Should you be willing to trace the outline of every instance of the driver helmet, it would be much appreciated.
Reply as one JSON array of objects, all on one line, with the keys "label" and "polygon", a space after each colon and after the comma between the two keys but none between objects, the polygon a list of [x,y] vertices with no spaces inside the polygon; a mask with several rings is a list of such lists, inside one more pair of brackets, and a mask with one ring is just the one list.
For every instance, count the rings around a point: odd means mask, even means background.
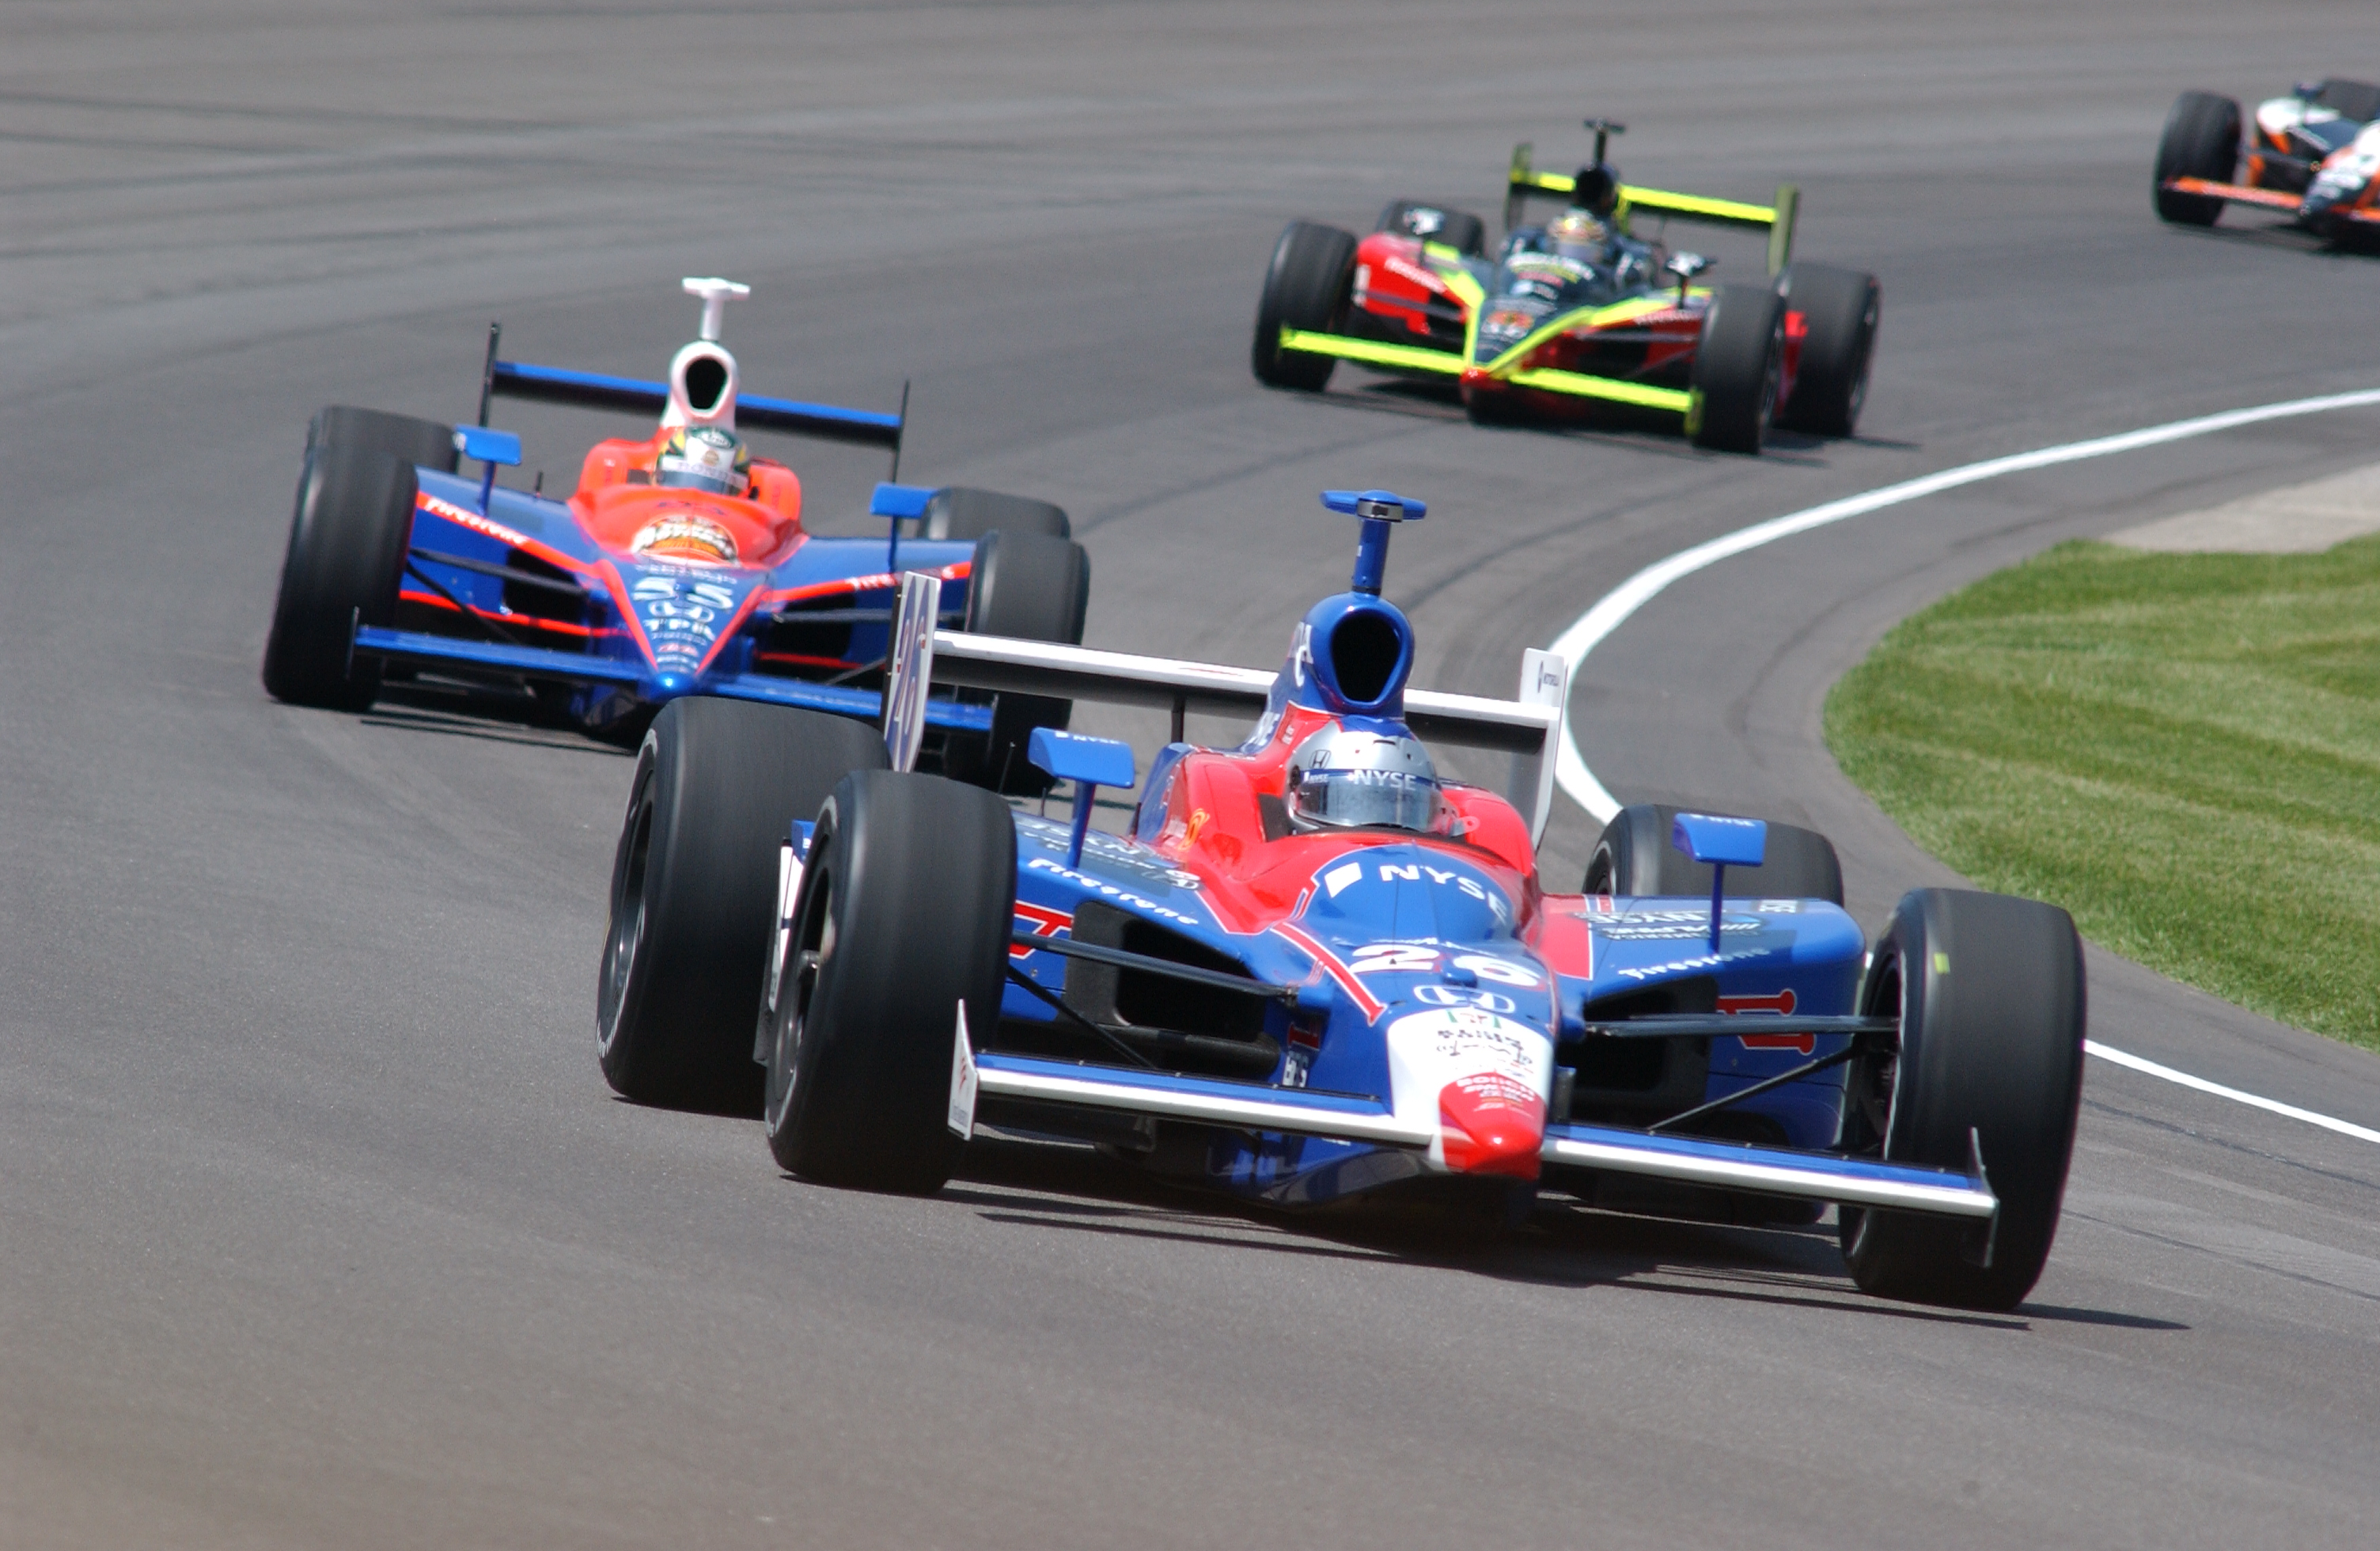
[{"label": "driver helmet", "polygon": [[1588,210],[1573,207],[1554,220],[1547,228],[1548,240],[1554,252],[1563,258],[1585,263],[1596,263],[1603,259],[1610,235],[1610,226]]},{"label": "driver helmet", "polygon": [[731,430],[717,426],[686,426],[673,429],[659,456],[654,481],[659,486],[697,489],[719,494],[742,495],[749,486],[749,448]]},{"label": "driver helmet", "polygon": [[1425,832],[1432,830],[1440,811],[1440,787],[1426,746],[1409,734],[1354,730],[1333,724],[1318,730],[1299,745],[1289,761],[1287,799],[1293,817],[1305,823],[1335,827],[1384,826]]}]

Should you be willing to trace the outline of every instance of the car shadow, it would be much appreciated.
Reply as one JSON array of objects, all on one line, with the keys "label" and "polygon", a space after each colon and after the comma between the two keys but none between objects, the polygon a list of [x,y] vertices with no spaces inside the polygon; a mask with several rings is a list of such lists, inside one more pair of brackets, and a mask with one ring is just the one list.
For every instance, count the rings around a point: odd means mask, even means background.
[{"label": "car shadow", "polygon": [[938,1198],[971,1208],[987,1223],[1204,1246],[1219,1251],[1426,1266],[1517,1284],[1647,1293],[2022,1332],[2037,1321],[2155,1331],[2187,1330],[2176,1322],[2114,1311],[2027,1303],[2007,1315],[1925,1307],[1870,1297],[1849,1282],[1831,1227],[1745,1227],[1609,1212],[1548,1196],[1519,1227],[1500,1231],[1415,1204],[1358,1204],[1346,1208],[1293,1211],[1232,1199],[1149,1175],[1125,1161],[1091,1148],[978,1138]]},{"label": "car shadow", "polygon": [[635,749],[604,742],[569,728],[540,724],[532,714],[510,697],[475,695],[470,692],[385,685],[377,702],[358,719],[364,726],[527,746],[550,748],[617,757],[633,756]]}]

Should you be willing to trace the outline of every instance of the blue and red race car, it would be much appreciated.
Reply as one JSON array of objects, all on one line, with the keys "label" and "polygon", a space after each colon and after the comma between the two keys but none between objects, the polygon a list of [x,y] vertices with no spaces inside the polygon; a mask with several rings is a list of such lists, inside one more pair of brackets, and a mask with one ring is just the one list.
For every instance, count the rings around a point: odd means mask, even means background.
[{"label": "blue and red race car", "polygon": [[[939,1189],[978,1134],[1090,1140],[1161,1173],[1281,1206],[1403,1194],[1509,1222],[1548,1191],[1614,1207],[1677,1211],[1690,1199],[1749,1218],[1810,1220],[1834,1202],[1852,1276],[1873,1292],[1949,1304],[2009,1308],[2034,1284],[2056,1230],[2079,1099],[2084,997],[2079,941],[2064,912],[2022,899],[1944,890],[1911,892],[1873,950],[1840,903],[1840,873],[1822,836],[1729,816],[1626,809],[1604,836],[1587,893],[1548,891],[1536,866],[1566,686],[1560,659],[1531,652],[1512,702],[1409,689],[1415,638],[1405,616],[1379,595],[1390,532],[1424,510],[1388,491],[1327,493],[1364,524],[1353,585],[1305,613],[1276,673],[936,630],[938,580],[904,579],[884,738],[799,710],[690,699],[667,709],[646,740],[616,858],[597,1018],[604,1072],[629,1097],[760,1110],[776,1160],[807,1179],[899,1192]],[[1124,833],[1090,830],[1096,791],[1137,783],[1130,745],[1041,730],[1029,751],[1048,775],[1075,783],[1071,822],[1016,810],[993,794],[912,770],[923,689],[939,685],[1255,718],[1235,748],[1170,743],[1155,756]],[[1514,755],[1508,792],[1440,779],[1424,738]]]},{"label": "blue and red race car", "polygon": [[[694,693],[876,719],[892,590],[902,569],[925,569],[950,585],[950,624],[1057,643],[1080,641],[1090,572],[1062,510],[1046,503],[971,489],[879,484],[871,510],[891,525],[885,539],[813,535],[803,524],[801,482],[788,467],[750,454],[741,432],[759,429],[885,447],[897,462],[905,417],[743,394],[737,361],[718,341],[722,304],[747,287],[703,277],[684,283],[704,303],[700,336],[676,353],[665,384],[503,361],[492,328],[478,425],[459,429],[383,412],[332,406],[313,418],[262,673],[269,692],[291,703],[361,709],[398,677],[417,692],[437,685],[597,733],[634,740],[663,703]],[[563,501],[496,484],[497,467],[519,463],[518,440],[487,426],[489,400],[499,395],[658,416],[651,437],[599,442],[586,455],[575,492]],[[1041,781],[1022,756],[1032,727],[1066,724],[1062,701],[939,697],[926,705],[929,759],[953,774],[1026,791]],[[457,472],[464,457],[483,465],[477,479]]]}]

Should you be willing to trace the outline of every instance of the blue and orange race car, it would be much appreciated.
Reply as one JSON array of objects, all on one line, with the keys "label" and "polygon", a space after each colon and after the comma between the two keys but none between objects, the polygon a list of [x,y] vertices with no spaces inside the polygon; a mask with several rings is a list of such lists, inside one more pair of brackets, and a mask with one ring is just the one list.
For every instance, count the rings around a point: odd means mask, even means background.
[{"label": "blue and orange race car", "polygon": [[[627,1097],[760,1111],[775,1159],[799,1177],[877,1190],[935,1191],[978,1135],[1090,1141],[1160,1173],[1284,1207],[1402,1194],[1494,1224],[1524,1216],[1542,1191],[1613,1207],[1809,1222],[1834,1202],[1852,1276],[1873,1292],[1955,1305],[2012,1307],[2035,1282],[2056,1228],[2080,1097],[2083,967],[2071,920],[2035,902],[1951,890],[1911,892],[1873,950],[1842,908],[1832,849],[1815,833],[1730,816],[1627,808],[1606,831],[1585,893],[1548,890],[1536,866],[1567,685],[1560,659],[1530,652],[1512,702],[1410,689],[1412,626],[1379,593],[1390,529],[1425,513],[1390,491],[1327,493],[1364,524],[1353,586],[1306,612],[1276,673],[937,630],[935,578],[905,578],[885,738],[800,710],[686,700],[662,713],[645,744],[617,853],[597,1015],[603,1071]],[[1075,791],[1070,822],[911,769],[929,685],[1253,716],[1251,735],[1233,748],[1168,743],[1140,782],[1129,745],[1042,730],[1030,757]],[[1507,792],[1440,779],[1425,738],[1514,756]],[[1141,789],[1124,833],[1089,829],[1097,791]]]},{"label": "blue and orange race car", "polygon": [[[312,422],[262,673],[269,692],[290,703],[362,709],[396,679],[417,693],[438,689],[632,742],[661,706],[686,694],[723,697],[876,719],[893,586],[903,568],[926,569],[951,587],[949,624],[1069,645],[1081,639],[1090,568],[1057,506],[976,489],[879,484],[871,510],[890,524],[886,539],[824,537],[805,528],[800,481],[789,467],[751,454],[741,433],[758,429],[885,447],[897,466],[905,417],[743,394],[737,361],[718,341],[723,302],[748,290],[724,279],[689,278],[684,285],[704,304],[699,337],[679,351],[661,383],[498,360],[499,330],[491,329],[478,426],[459,428],[349,406],[324,408]],[[658,416],[650,438],[601,441],[586,454],[575,492],[565,500],[496,484],[496,468],[519,463],[518,439],[487,426],[490,400],[499,395]],[[1022,756],[1032,727],[1066,724],[1062,702],[969,695],[928,702],[929,758],[954,775],[1028,790],[1041,779]],[[466,457],[483,466],[477,479],[457,472]]]}]

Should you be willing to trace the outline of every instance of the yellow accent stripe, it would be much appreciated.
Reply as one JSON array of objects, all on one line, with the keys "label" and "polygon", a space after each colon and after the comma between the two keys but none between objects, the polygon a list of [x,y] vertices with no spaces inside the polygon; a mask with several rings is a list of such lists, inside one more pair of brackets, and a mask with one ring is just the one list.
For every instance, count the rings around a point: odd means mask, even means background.
[{"label": "yellow accent stripe", "polygon": [[1512,176],[1511,181],[1513,186],[1533,188],[1554,193],[1566,194],[1575,192],[1576,178],[1570,175],[1538,172],[1524,172]]},{"label": "yellow accent stripe", "polygon": [[1623,185],[1620,192],[1624,208],[1654,211],[1724,223],[1769,227],[1777,221],[1777,211],[1770,207]]},{"label": "yellow accent stripe", "polygon": [[[1670,309],[1676,305],[1674,297],[1666,295],[1633,298],[1597,309],[1583,309],[1558,315],[1540,325],[1484,366],[1491,375],[1507,376],[1516,368],[1519,360],[1555,336],[1580,326],[1602,329]],[[1688,294],[1707,295],[1707,288],[1694,287]],[[1472,343],[1472,353],[1475,355],[1475,337]]]},{"label": "yellow accent stripe", "polygon": [[1378,366],[1458,376],[1463,370],[1463,358],[1451,351],[1369,341],[1316,332],[1298,331],[1283,326],[1279,347],[1285,351],[1329,356]]},{"label": "yellow accent stripe", "polygon": [[1684,414],[1692,413],[1694,394],[1690,391],[1656,387],[1555,370],[1516,371],[1504,379],[1513,386],[1607,400]]},{"label": "yellow accent stripe", "polygon": [[1459,268],[1439,275],[1449,292],[1475,312],[1485,300],[1485,289],[1469,271]]}]

